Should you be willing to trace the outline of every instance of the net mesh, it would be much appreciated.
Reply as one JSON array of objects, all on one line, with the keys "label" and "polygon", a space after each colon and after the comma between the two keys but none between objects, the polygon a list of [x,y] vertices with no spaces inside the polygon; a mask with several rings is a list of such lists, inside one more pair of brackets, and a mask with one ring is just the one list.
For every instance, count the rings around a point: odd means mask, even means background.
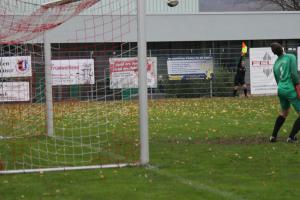
[{"label": "net mesh", "polygon": [[[137,127],[137,106],[135,101],[124,101],[123,97],[126,92],[122,88],[114,89],[110,87],[109,78],[109,59],[122,57],[124,49],[135,48],[122,41],[132,30],[132,25],[135,21],[135,5],[132,0],[88,0],[74,1],[66,0],[48,4],[48,1],[36,0],[9,0],[1,1],[0,16],[1,21],[0,38],[0,57],[1,61],[0,86],[0,172],[8,172],[12,170],[22,170],[82,166],[104,166],[108,164],[135,163],[138,159],[138,149],[139,143]],[[52,86],[51,96],[54,128],[52,137],[47,136],[47,121],[49,117],[47,109],[47,95],[50,91],[46,90],[47,84]],[[50,75],[46,71],[44,44],[45,40],[51,43],[51,56]],[[51,77],[48,82],[46,76]]]},{"label": "net mesh", "polygon": [[52,29],[62,24],[73,17],[77,15],[84,10],[92,6],[100,0],[87,0],[77,1],[73,3],[69,3],[72,1],[65,1],[65,4],[40,4],[30,3],[25,1],[13,0],[3,0],[2,3],[0,12],[1,26],[1,33],[0,35],[1,43],[9,43],[13,44],[31,40],[39,36],[44,32],[48,30]]}]

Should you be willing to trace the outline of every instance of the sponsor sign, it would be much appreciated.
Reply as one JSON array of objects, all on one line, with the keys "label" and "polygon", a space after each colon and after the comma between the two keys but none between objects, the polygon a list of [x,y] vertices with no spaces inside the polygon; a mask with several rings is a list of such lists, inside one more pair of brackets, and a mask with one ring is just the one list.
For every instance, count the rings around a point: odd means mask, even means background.
[{"label": "sponsor sign", "polygon": [[272,53],[271,48],[251,48],[250,51],[250,74],[251,94],[263,95],[262,94],[266,95],[266,94],[270,95],[278,93],[277,92],[277,86],[276,81],[274,77],[273,70],[273,65],[275,62],[277,58],[277,56]]},{"label": "sponsor sign", "polygon": [[214,66],[212,57],[178,57],[174,58],[168,58],[167,63],[168,70],[169,80],[182,80],[187,79],[185,80],[196,79],[211,79],[213,76],[213,66]]},{"label": "sponsor sign", "polygon": [[[109,59],[110,67],[110,87],[111,89],[132,88],[138,88],[138,60],[135,56],[130,58],[111,58]],[[157,86],[157,58],[153,57],[148,57],[147,60],[147,86],[150,88],[156,88]]]},{"label": "sponsor sign", "polygon": [[94,60],[92,59],[76,59],[72,60],[52,60],[51,72],[52,74],[52,85],[73,85],[90,84],[94,84],[95,82],[94,69]]},{"label": "sponsor sign", "polygon": [[4,82],[0,83],[0,102],[19,102],[28,101],[30,100],[29,83],[30,82]]},{"label": "sponsor sign", "polygon": [[0,57],[0,78],[19,77],[28,77],[32,76],[31,57],[29,56],[16,56],[12,57]]}]

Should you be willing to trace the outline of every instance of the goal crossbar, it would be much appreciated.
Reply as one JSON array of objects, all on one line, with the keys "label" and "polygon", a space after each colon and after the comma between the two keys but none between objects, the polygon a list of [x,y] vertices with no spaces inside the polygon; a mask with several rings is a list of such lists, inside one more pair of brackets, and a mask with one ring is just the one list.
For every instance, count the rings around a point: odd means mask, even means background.
[{"label": "goal crossbar", "polygon": [[47,8],[51,8],[57,6],[59,6],[72,3],[80,2],[82,0],[55,0],[42,4],[42,7]]}]

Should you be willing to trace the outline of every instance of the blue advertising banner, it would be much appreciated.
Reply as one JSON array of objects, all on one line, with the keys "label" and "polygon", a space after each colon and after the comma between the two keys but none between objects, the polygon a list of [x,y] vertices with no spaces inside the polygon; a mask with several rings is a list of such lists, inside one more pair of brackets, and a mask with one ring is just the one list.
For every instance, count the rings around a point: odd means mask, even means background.
[{"label": "blue advertising banner", "polygon": [[206,79],[208,80],[213,78],[213,68],[214,64],[213,61],[213,57],[175,57],[173,58],[168,58],[167,62],[167,66],[168,70],[169,80],[185,80],[202,79]]}]

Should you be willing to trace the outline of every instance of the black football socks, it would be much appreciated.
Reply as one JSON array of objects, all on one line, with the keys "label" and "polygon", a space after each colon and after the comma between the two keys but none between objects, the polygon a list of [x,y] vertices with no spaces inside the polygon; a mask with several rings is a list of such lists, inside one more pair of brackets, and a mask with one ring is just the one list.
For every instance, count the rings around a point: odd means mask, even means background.
[{"label": "black football socks", "polygon": [[244,94],[246,98],[247,96],[247,89],[244,89]]},{"label": "black football socks", "polygon": [[300,117],[298,117],[294,123],[292,130],[289,137],[293,139],[294,139],[295,135],[297,134],[300,129]]},{"label": "black football socks", "polygon": [[236,97],[237,91],[238,90],[234,89],[233,94],[234,97]]},{"label": "black football socks", "polygon": [[272,136],[276,138],[281,127],[285,121],[285,118],[281,115],[279,115],[276,120],[273,131]]}]

